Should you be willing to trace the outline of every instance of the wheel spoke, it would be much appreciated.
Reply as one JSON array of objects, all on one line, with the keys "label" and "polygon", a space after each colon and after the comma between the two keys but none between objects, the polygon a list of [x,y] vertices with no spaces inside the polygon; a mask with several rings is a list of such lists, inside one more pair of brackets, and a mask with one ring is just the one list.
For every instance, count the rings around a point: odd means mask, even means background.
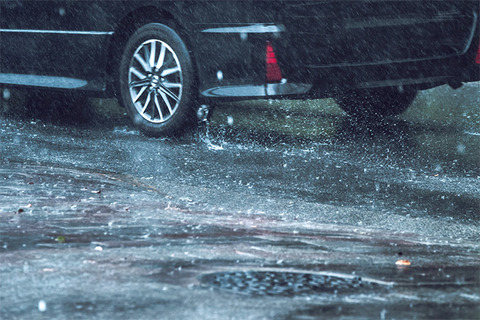
[{"label": "wheel spoke", "polygon": [[133,100],[133,103],[136,103],[145,91],[148,88],[145,86],[143,87],[142,87]]},{"label": "wheel spoke", "polygon": [[163,121],[163,113],[162,113],[160,104],[158,99],[158,95],[156,94],[155,93],[154,100],[155,104],[160,117],[160,121]]},{"label": "wheel spoke", "polygon": [[134,81],[129,84],[130,88],[141,87],[148,86],[150,84],[150,80],[146,79],[141,79],[143,80],[135,81]]},{"label": "wheel spoke", "polygon": [[160,91],[161,92],[162,92],[169,96],[170,97],[176,101],[174,102],[178,102],[179,101],[179,97],[170,90],[168,88],[161,86],[159,87]]},{"label": "wheel spoke", "polygon": [[[146,110],[147,109],[149,104],[151,100],[151,96],[152,92],[150,91],[147,96],[146,100],[141,113],[144,114],[145,114]],[[151,115],[151,118],[153,118],[153,115]]]},{"label": "wheel spoke", "polygon": [[130,73],[134,74],[137,78],[141,79],[145,79],[147,76],[136,69],[135,67],[131,66],[129,70],[130,72]]},{"label": "wheel spoke", "polygon": [[152,70],[152,69],[148,63],[141,57],[139,53],[136,53],[134,56],[134,57],[140,64],[146,72],[151,72]]},{"label": "wheel spoke", "polygon": [[166,82],[162,83],[163,86],[167,88],[182,88],[182,84],[180,83],[175,83]]},{"label": "wheel spoke", "polygon": [[156,47],[156,41],[152,41],[151,44],[150,61],[149,60],[150,66],[152,69],[155,65],[155,61]]},{"label": "wheel spoke", "polygon": [[173,68],[166,69],[161,72],[161,76],[164,77],[165,77],[172,74],[180,71],[180,68],[177,66]]},{"label": "wheel spoke", "polygon": [[165,57],[166,47],[162,42],[159,58],[155,67],[155,70],[158,70],[163,66]]},{"label": "wheel spoke", "polygon": [[169,100],[168,99],[168,98],[164,92],[163,91],[159,91],[159,93],[164,101],[171,115],[172,113],[173,115],[173,111]]},{"label": "wheel spoke", "polygon": [[150,60],[150,52],[146,45],[144,45],[141,47],[143,52],[144,52],[145,60],[143,61],[149,62]]}]

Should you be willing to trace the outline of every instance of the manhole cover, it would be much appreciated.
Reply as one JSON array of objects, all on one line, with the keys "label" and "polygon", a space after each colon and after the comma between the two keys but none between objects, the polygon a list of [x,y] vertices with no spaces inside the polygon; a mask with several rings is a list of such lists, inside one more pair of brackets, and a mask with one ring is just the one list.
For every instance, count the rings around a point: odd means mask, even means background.
[{"label": "manhole cover", "polygon": [[272,271],[240,271],[236,272],[220,272],[203,275],[200,280],[203,285],[217,289],[237,293],[251,295],[295,295],[329,293],[348,293],[352,292],[377,290],[381,288],[385,287],[385,283],[370,280],[366,281],[359,277],[343,276],[324,274]]}]

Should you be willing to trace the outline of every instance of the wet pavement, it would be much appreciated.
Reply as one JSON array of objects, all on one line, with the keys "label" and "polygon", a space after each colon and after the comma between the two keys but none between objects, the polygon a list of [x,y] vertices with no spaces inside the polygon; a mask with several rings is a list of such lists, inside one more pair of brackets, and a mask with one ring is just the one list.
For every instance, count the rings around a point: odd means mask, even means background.
[{"label": "wet pavement", "polygon": [[480,192],[480,100],[476,84],[454,91],[442,88],[422,94],[405,116],[369,126],[350,120],[328,100],[319,101],[320,108],[310,102],[249,102],[228,104],[217,108],[210,125],[180,139],[154,139],[143,136],[130,126],[122,111],[102,100],[77,111],[45,114],[32,109],[11,107],[26,102],[15,96],[3,104],[3,115],[0,119],[0,315],[2,319],[125,318],[150,319],[309,319],[328,318],[351,319],[478,319],[480,315],[480,255],[479,232]]}]

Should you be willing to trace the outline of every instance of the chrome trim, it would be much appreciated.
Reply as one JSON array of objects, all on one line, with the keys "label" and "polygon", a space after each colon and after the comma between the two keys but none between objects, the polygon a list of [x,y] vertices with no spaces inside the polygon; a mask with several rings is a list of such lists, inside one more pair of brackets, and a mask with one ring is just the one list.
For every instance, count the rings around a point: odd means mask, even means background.
[{"label": "chrome trim", "polygon": [[200,32],[205,33],[238,33],[242,34],[243,33],[259,34],[264,33],[275,33],[287,31],[286,30],[285,26],[281,24],[280,25],[266,24],[250,24],[252,25],[240,26],[235,26],[221,27],[211,28],[205,29]]},{"label": "chrome trim", "polygon": [[291,83],[285,82],[287,83],[270,83],[266,85],[265,90],[267,96],[272,96],[293,95],[304,94],[308,92],[312,88],[312,84],[296,83]]},{"label": "chrome trim", "polygon": [[89,83],[86,80],[73,78],[53,76],[36,75],[18,74],[0,74],[0,83],[5,84],[27,86],[41,87],[45,87],[63,89],[76,89],[84,87]]},{"label": "chrome trim", "polygon": [[208,97],[262,97],[266,96],[265,87],[264,85],[238,85],[234,86],[224,86],[211,88],[202,92],[202,95]]},{"label": "chrome trim", "polygon": [[252,85],[237,85],[223,86],[211,88],[202,92],[203,97],[229,97],[233,98],[237,97],[241,98],[256,97],[283,96],[284,95],[298,95],[305,94],[312,88],[312,84],[290,83],[276,83],[274,84]]},{"label": "chrome trim", "polygon": [[54,30],[44,30],[24,29],[0,29],[0,32],[9,33],[32,33],[53,34],[58,34],[79,35],[113,35],[114,33],[115,32],[93,31],[76,31]]}]

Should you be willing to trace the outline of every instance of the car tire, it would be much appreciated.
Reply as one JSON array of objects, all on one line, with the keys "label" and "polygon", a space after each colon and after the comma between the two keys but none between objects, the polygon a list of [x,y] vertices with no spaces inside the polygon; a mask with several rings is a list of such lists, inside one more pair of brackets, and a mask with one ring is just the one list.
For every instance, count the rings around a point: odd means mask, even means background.
[{"label": "car tire", "polygon": [[194,76],[192,60],[185,44],[177,33],[171,28],[165,25],[157,23],[150,23],[138,29],[129,39],[122,54],[119,67],[119,86],[121,102],[126,109],[129,116],[137,127],[146,134],[152,136],[172,136],[177,135],[194,126],[196,115],[194,108],[194,104],[196,100],[194,85]]},{"label": "car tire", "polygon": [[398,115],[407,110],[417,95],[417,91],[412,89],[407,89],[400,91],[396,88],[381,88],[379,89],[358,90],[345,92],[337,96],[335,99],[339,106],[349,115],[356,118],[380,118]]}]

